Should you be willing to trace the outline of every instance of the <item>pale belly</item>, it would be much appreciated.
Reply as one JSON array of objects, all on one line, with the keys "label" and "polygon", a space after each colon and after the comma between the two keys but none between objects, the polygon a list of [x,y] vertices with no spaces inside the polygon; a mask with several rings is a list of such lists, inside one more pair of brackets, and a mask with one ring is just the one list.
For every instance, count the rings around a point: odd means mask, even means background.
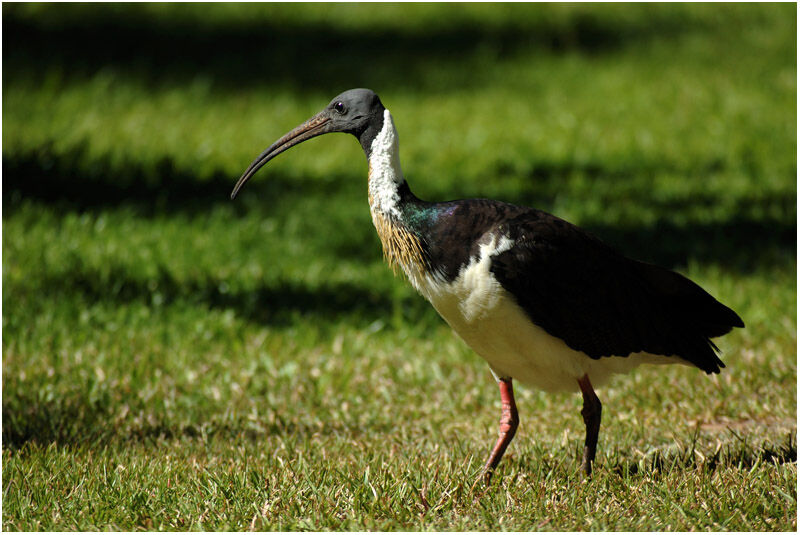
[{"label": "pale belly", "polygon": [[561,340],[548,334],[529,320],[522,309],[507,295],[500,295],[495,306],[487,309],[484,317],[472,319],[466,317],[455,303],[439,300],[434,306],[440,314],[460,337],[479,355],[486,360],[498,378],[509,377],[546,391],[579,391],[578,379],[587,375],[594,386],[603,385],[614,373],[625,373],[645,362],[656,362],[666,358],[637,353],[626,357],[605,357],[599,360],[592,359],[582,352],[571,349]]},{"label": "pale belly", "polygon": [[546,391],[579,391],[578,379],[587,374],[594,387],[602,384],[615,374],[628,372],[643,363],[682,363],[681,359],[643,353],[635,353],[625,357],[615,356],[592,359],[582,352],[572,349],[563,341],[549,334],[532,322],[511,296],[494,278],[489,269],[491,252],[496,249],[492,242],[479,258],[463,269],[456,280],[448,283],[428,275],[411,279],[414,286],[428,299],[438,312],[453,329],[476,353],[486,360],[498,378],[511,378]]}]

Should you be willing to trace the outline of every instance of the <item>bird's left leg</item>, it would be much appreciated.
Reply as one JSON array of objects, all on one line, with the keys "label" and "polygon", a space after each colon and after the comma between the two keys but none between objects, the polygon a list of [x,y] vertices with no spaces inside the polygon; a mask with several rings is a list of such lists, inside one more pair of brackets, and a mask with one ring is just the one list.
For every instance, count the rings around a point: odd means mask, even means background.
[{"label": "bird's left leg", "polygon": [[602,406],[600,401],[594,391],[590,381],[588,375],[584,375],[578,382],[583,396],[583,408],[581,412],[586,426],[586,437],[581,468],[587,477],[591,476],[592,466],[595,457],[601,419]]},{"label": "bird's left leg", "polygon": [[512,378],[499,378],[498,383],[500,389],[502,408],[499,430],[499,437],[489,457],[486,462],[482,473],[482,477],[487,485],[490,481],[494,470],[499,463],[503,455],[514,436],[519,424],[519,418],[513,392]]}]

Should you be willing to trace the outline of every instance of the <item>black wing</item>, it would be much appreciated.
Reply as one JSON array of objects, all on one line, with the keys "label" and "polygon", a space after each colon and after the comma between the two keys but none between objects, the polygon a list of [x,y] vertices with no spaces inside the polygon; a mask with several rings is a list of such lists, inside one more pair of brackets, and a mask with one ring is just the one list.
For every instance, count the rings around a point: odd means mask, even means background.
[{"label": "black wing", "polygon": [[657,266],[628,259],[590,234],[561,219],[537,210],[527,209],[500,223],[496,230],[514,240],[514,247],[493,258],[491,269],[500,284],[511,293],[533,322],[550,334],[565,341],[568,346],[595,359],[607,356],[625,356],[637,352],[681,357],[708,373],[717,373],[724,364],[717,356],[718,349],[710,339],[745,325],[738,315],[691,281],[679,274]]}]

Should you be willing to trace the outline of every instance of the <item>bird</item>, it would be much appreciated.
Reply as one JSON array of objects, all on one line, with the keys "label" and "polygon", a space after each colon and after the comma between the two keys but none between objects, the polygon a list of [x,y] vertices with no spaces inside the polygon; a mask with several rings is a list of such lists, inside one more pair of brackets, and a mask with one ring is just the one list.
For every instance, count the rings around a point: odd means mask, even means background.
[{"label": "bird", "polygon": [[498,437],[477,479],[488,484],[520,424],[513,388],[513,380],[548,392],[569,391],[582,393],[585,436],[580,471],[590,479],[597,449],[602,405],[594,389],[618,374],[629,372],[641,364],[686,364],[715,375],[725,366],[713,339],[745,325],[740,317],[691,280],[669,269],[631,259],[588,232],[556,216],[537,209],[484,198],[431,203],[414,196],[400,167],[398,134],[391,114],[374,91],[361,88],[340,93],[321,111],[277,140],[253,160],[238,180],[230,196],[233,200],[252,176],[271,159],[300,143],[326,133],[346,133],[357,137],[368,161],[368,199],[371,216],[388,265],[402,273],[466,344],[487,362],[500,390],[501,408]]}]

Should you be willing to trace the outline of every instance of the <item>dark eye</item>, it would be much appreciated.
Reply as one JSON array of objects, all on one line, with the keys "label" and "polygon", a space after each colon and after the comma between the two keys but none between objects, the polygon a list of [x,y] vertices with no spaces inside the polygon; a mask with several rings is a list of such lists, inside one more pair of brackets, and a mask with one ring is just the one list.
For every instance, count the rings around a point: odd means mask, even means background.
[{"label": "dark eye", "polygon": [[345,111],[345,107],[343,103],[341,102],[336,102],[333,107],[338,113],[343,114]]}]

